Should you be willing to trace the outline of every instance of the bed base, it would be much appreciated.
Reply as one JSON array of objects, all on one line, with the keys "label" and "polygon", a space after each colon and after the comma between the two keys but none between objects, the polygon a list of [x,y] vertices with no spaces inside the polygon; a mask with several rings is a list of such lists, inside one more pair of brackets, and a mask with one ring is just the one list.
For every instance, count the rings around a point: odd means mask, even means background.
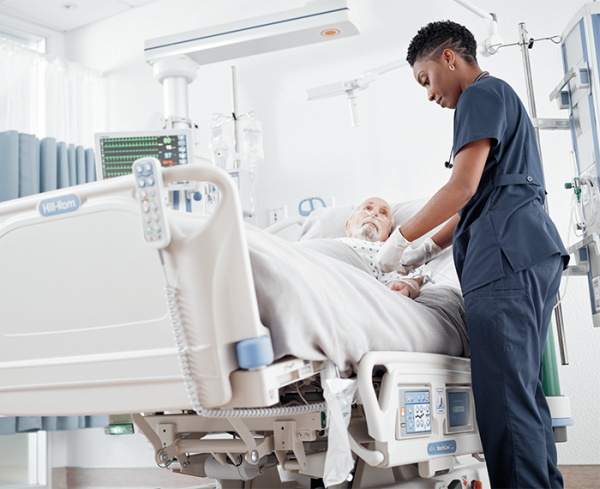
[{"label": "bed base", "polygon": [[[444,488],[453,480],[460,480],[460,487],[470,489],[477,480],[489,487],[474,411],[470,382],[470,363],[468,359],[423,353],[393,352],[371,352],[362,359],[359,366],[357,403],[353,408],[348,433],[356,464],[349,481],[338,487],[369,488],[379,487]],[[328,437],[325,413],[310,413],[291,416],[274,416],[257,418],[213,419],[182,413],[134,415],[134,422],[154,446],[157,463],[183,474],[220,479],[222,487],[295,487],[286,484],[293,480],[301,487],[311,487],[309,480],[323,478]],[[407,422],[406,406],[403,402],[407,392],[430,393],[427,402],[431,410],[431,429],[425,432],[411,434],[402,429]],[[452,422],[453,414],[448,404],[448,393],[457,392],[468,402],[452,407],[464,407],[470,416],[462,418],[462,426]],[[234,481],[252,481],[243,486],[236,486]]]}]

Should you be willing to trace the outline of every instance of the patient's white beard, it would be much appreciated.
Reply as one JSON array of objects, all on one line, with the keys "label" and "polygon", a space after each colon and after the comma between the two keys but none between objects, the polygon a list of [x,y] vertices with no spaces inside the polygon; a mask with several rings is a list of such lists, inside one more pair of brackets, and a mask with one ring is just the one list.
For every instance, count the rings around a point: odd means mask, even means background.
[{"label": "patient's white beard", "polygon": [[[380,241],[380,228],[378,223],[370,219],[366,219],[361,225],[361,227],[356,229],[352,232],[352,238],[360,239],[371,242],[375,242]],[[367,225],[370,223],[371,225]]]}]

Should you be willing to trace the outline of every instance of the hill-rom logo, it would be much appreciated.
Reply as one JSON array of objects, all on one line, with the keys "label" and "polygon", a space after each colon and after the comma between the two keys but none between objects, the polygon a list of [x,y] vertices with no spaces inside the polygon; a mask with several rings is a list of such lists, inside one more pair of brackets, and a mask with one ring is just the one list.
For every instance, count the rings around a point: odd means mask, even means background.
[{"label": "hill-rom logo", "polygon": [[80,208],[80,200],[78,196],[73,194],[63,196],[44,200],[39,203],[39,211],[44,218],[76,211]]}]

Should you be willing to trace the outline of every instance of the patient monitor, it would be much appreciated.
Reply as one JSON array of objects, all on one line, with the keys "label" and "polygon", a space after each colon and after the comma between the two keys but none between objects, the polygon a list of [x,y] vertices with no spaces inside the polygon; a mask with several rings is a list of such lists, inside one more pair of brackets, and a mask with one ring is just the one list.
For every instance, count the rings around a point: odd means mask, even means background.
[{"label": "patient monitor", "polygon": [[[96,160],[96,172],[101,180],[132,174],[132,165],[138,158],[153,157],[159,160],[163,168],[194,163],[194,143],[191,128],[174,128],[170,129],[149,131],[99,133],[95,134]],[[186,182],[175,182],[168,185],[169,195],[169,206],[175,210],[210,214],[218,201],[218,191],[212,183]],[[252,180],[249,172],[240,168],[227,170],[239,192],[244,217],[254,216],[254,206],[252,196]]]},{"label": "patient monitor", "polygon": [[158,159],[163,167],[168,167],[180,164],[186,164],[193,161],[193,146],[191,129],[178,129],[140,132],[124,132],[100,133],[95,135],[96,145],[96,155],[97,175],[104,179],[131,174],[133,162],[139,158],[148,157],[153,157]]}]

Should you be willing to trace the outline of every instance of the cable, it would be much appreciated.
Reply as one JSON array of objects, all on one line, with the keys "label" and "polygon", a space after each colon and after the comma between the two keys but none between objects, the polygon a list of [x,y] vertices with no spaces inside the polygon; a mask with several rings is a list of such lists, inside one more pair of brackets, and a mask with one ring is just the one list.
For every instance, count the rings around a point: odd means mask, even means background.
[{"label": "cable", "polygon": [[202,406],[199,398],[197,386],[195,382],[187,355],[188,351],[197,351],[199,346],[189,346],[181,319],[177,301],[175,288],[169,284],[161,249],[159,254],[165,281],[165,293],[170,321],[178,354],[179,362],[184,381],[185,388],[193,410],[200,416],[211,418],[253,418],[300,414],[323,411],[327,409],[326,402],[317,403],[300,406],[269,408],[235,409],[222,410],[218,409],[207,409]]}]

